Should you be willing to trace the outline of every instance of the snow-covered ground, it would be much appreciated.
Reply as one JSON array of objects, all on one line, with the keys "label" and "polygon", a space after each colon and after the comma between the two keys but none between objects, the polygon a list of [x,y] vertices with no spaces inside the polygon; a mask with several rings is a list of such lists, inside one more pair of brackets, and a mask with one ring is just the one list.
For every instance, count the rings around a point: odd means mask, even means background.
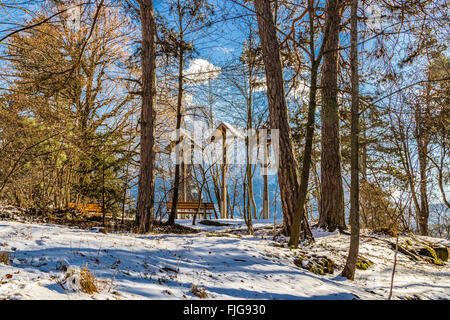
[{"label": "snow-covered ground", "polygon": [[[361,239],[361,254],[375,263],[372,267],[365,271],[357,270],[357,278],[352,282],[339,276],[348,251],[349,235],[316,233],[316,244],[293,251],[273,241],[273,222],[267,221],[255,223],[255,236],[247,236],[244,232],[234,231],[238,228],[245,229],[242,221],[222,221],[233,225],[219,227],[196,225],[203,232],[186,235],[162,234],[141,235],[125,234],[104,234],[94,230],[83,230],[71,227],[43,224],[31,224],[0,220],[0,252],[10,252],[10,265],[0,264],[0,299],[199,299],[190,291],[193,286],[204,289],[209,299],[386,299],[388,295],[393,264],[394,252],[382,236]],[[394,299],[404,299],[415,295],[423,299],[450,299],[450,269],[448,263],[444,266],[437,266],[424,262],[413,262],[399,252],[394,284]],[[319,276],[296,266],[293,259],[301,252],[306,252],[326,255],[339,265],[333,275]],[[84,294],[65,279],[66,269],[78,270],[86,266],[98,281],[99,293]],[[449,240],[427,238],[427,240],[450,246]],[[185,225],[191,225],[191,221],[180,221]]]}]

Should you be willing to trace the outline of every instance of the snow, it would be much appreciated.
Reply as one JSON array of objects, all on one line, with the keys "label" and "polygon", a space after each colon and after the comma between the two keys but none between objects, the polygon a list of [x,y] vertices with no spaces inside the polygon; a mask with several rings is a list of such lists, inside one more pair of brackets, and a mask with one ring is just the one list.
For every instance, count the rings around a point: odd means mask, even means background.
[{"label": "snow", "polygon": [[[292,250],[273,241],[273,220],[254,222],[255,236],[245,235],[245,223],[241,220],[217,220],[230,225],[217,227],[198,224],[193,227],[202,232],[187,235],[169,234],[136,235],[127,233],[101,233],[96,230],[83,230],[72,227],[11,221],[0,221],[0,251],[10,252],[10,265],[0,264],[0,299],[200,299],[190,292],[193,286],[204,289],[210,299],[384,299],[388,297],[394,252],[383,237],[369,236],[361,238],[361,254],[375,262],[374,266],[364,271],[357,270],[357,278],[353,282],[339,276],[348,251],[349,235],[315,230],[317,238],[314,245]],[[439,267],[423,262],[412,262],[399,252],[394,284],[394,300],[417,295],[424,299],[450,299],[450,271],[448,264]],[[293,261],[299,252],[309,252],[330,257],[341,267],[331,275],[320,276],[295,266]],[[99,293],[89,294],[80,291],[78,285],[68,288],[62,282],[68,270],[73,274],[85,267],[97,278]],[[449,246],[449,241],[441,239],[425,238]],[[181,224],[191,226],[192,220],[181,220]]]},{"label": "snow", "polygon": [[[224,121],[222,121],[221,124],[222,124],[226,127],[228,132],[230,132],[230,136],[231,135],[235,137],[240,139],[244,139],[245,137],[241,132],[229,123]],[[219,126],[220,128],[220,125]]]}]

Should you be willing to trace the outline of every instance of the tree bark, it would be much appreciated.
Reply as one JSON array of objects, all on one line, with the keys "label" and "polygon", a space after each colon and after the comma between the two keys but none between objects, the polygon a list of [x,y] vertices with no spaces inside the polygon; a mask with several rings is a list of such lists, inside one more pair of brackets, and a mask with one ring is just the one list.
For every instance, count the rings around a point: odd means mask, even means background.
[{"label": "tree bark", "polygon": [[260,37],[267,84],[267,92],[271,129],[279,129],[279,157],[278,180],[280,191],[283,214],[283,225],[284,233],[290,235],[293,219],[296,213],[296,203],[299,191],[299,179],[298,164],[295,157],[292,141],[292,136],[290,128],[288,110],[285,96],[284,79],[279,46],[278,42],[269,0],[254,0],[254,6],[256,10],[258,26],[258,32]]},{"label": "tree bark", "polygon": [[321,171],[321,186],[322,190],[321,207],[321,215],[319,219],[319,227],[332,231],[338,229],[342,230],[346,228],[345,221],[344,196],[343,190],[341,168],[340,132],[339,117],[338,92],[337,78],[338,74],[338,54],[339,36],[341,0],[327,0],[327,20],[330,20],[331,26],[329,37],[325,47],[322,80],[322,98],[323,102],[322,111],[322,122]]},{"label": "tree bark", "polygon": [[223,219],[227,219],[228,218],[227,209],[227,173],[228,169],[227,160],[227,146],[226,133],[224,130],[222,133],[222,148],[221,181],[220,205],[221,218]]},{"label": "tree bark", "polygon": [[305,218],[305,206],[309,182],[314,134],[314,127],[316,108],[316,104],[318,71],[325,47],[329,37],[331,25],[331,21],[327,21],[324,33],[323,42],[316,60],[315,53],[315,48],[314,15],[314,0],[308,0],[308,8],[310,19],[310,38],[311,68],[311,74],[310,78],[311,82],[310,88],[305,142],[301,176],[299,195],[297,201],[297,208],[299,208],[299,213],[295,216],[292,228],[289,244],[290,246],[297,247],[299,242],[301,232],[303,228],[303,238],[308,237],[313,238],[312,233],[307,223],[305,223],[302,229],[301,222],[308,221]]},{"label": "tree bark", "polygon": [[[179,50],[179,63],[178,86],[177,109],[176,127],[177,139],[177,144],[181,143],[180,142],[180,131],[182,119],[182,109],[183,87],[183,71],[184,61],[183,34],[181,31],[180,35]],[[175,167],[175,173],[173,189],[173,193],[172,208],[168,220],[167,225],[174,225],[176,217],[178,200],[179,196],[180,180],[180,172],[182,168],[182,164],[178,163]],[[181,20],[181,12],[179,12],[180,21],[179,22],[182,27]],[[177,161],[184,161],[184,159],[182,158]]]},{"label": "tree bark", "polygon": [[267,170],[268,162],[269,144],[266,143],[264,152],[264,156],[265,162],[262,167],[263,177],[263,204],[262,215],[264,220],[270,219],[269,218],[269,203],[270,205],[269,198],[269,192],[268,179]]},{"label": "tree bark", "polygon": [[358,62],[358,54],[357,41],[358,37],[357,18],[358,0],[352,0],[351,5],[351,62],[352,103],[351,110],[351,173],[350,202],[351,206],[350,211],[351,238],[349,252],[345,266],[343,270],[342,275],[350,280],[354,280],[356,266],[358,258],[360,229],[359,218],[359,85]]},{"label": "tree bark", "polygon": [[142,31],[142,82],[143,88],[141,118],[141,135],[140,140],[141,150],[138,193],[137,220],[138,232],[143,233],[150,231],[154,212],[155,166],[155,152],[154,148],[155,142],[155,125],[156,85],[156,46],[155,42],[156,32],[156,25],[153,7],[153,0],[142,0],[140,3],[140,8]]},{"label": "tree bark", "polygon": [[[428,110],[429,110],[428,104],[430,100],[430,95],[431,87],[430,83],[427,83],[426,90],[426,103],[427,105],[424,111],[419,102],[416,107],[415,111],[416,131],[416,140],[418,151],[420,180],[419,184],[420,200],[420,210],[418,215],[419,221],[419,228],[420,234],[424,236],[428,235],[428,230],[429,208],[427,192],[427,172],[429,148],[428,149],[429,139],[429,132],[427,124],[430,117]],[[427,75],[430,79],[430,74]]]},{"label": "tree bark", "polygon": [[253,179],[252,172],[251,157],[250,152],[249,137],[251,126],[251,101],[248,105],[248,110],[247,114],[248,118],[247,126],[246,149],[246,160],[247,162],[246,167],[247,189],[247,200],[245,212],[246,217],[245,221],[247,225],[248,234],[253,235],[252,214],[252,200],[254,200],[253,187]]}]

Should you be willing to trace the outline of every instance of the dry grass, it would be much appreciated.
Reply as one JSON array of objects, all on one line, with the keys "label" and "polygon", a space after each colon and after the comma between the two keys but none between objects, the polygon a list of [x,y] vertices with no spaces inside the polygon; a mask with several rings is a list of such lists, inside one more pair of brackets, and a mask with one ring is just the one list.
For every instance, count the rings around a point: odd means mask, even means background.
[{"label": "dry grass", "polygon": [[97,282],[95,277],[86,267],[80,271],[81,281],[81,289],[83,293],[89,294],[98,293]]},{"label": "dry grass", "polygon": [[9,257],[10,256],[9,252],[0,252],[0,264],[3,264],[8,265]]},{"label": "dry grass", "polygon": [[75,290],[74,286],[79,290],[84,293],[88,294],[99,293],[98,287],[97,285],[97,281],[94,275],[90,272],[86,266],[78,271],[71,269],[67,272],[64,278],[64,282],[71,282],[70,287]]},{"label": "dry grass", "polygon": [[190,292],[196,296],[202,299],[204,299],[208,298],[208,296],[205,289],[203,288],[199,288],[195,285],[193,284],[191,289]]}]

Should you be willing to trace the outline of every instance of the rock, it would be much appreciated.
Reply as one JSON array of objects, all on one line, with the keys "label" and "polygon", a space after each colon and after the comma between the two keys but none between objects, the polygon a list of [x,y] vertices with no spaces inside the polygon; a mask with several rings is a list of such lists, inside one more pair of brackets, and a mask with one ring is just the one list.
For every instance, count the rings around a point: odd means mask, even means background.
[{"label": "rock", "polygon": [[412,251],[414,250],[409,250],[405,247],[401,246],[400,244],[396,245],[395,243],[389,242],[389,243],[394,251],[395,251],[397,247],[398,251],[408,256],[409,259],[416,262],[420,260],[420,258]]},{"label": "rock", "polygon": [[363,257],[359,256],[356,264],[356,268],[360,270],[366,270],[375,263]]},{"label": "rock", "polygon": [[437,258],[427,257],[422,258],[429,263],[440,266],[446,265],[445,264],[441,259]]},{"label": "rock", "polygon": [[428,246],[421,248],[418,250],[418,254],[422,256],[425,256],[433,258],[437,258],[437,257],[436,253],[434,249]]},{"label": "rock", "polygon": [[330,259],[326,257],[309,257],[305,255],[300,255],[294,260],[294,264],[299,267],[307,270],[312,272],[317,275],[332,274],[334,273],[335,263]]},{"label": "rock", "polygon": [[[399,244],[398,247],[398,251],[408,256],[412,261],[418,261],[422,260],[432,264],[441,266],[446,265],[444,261],[448,261],[448,248],[443,246],[439,246],[436,244],[430,244],[426,246],[422,247],[418,246],[414,246],[410,240],[406,240],[405,245],[403,246]],[[390,242],[392,248],[394,251],[396,247],[395,243]]]},{"label": "rock", "polygon": [[324,257],[322,258],[321,259],[321,263],[323,267],[324,272],[326,273],[333,274],[334,272],[335,264],[331,259]]},{"label": "rock", "polygon": [[10,253],[8,252],[0,251],[0,264],[3,264],[8,265],[9,257],[10,257]]},{"label": "rock", "polygon": [[437,258],[441,259],[443,261],[448,261],[449,251],[447,247],[435,247],[434,250],[436,254]]},{"label": "rock", "polygon": [[438,265],[440,266],[444,265],[444,263],[437,255],[436,250],[431,247],[428,246],[421,248],[418,250],[418,254],[425,257],[424,260],[432,264]]}]

